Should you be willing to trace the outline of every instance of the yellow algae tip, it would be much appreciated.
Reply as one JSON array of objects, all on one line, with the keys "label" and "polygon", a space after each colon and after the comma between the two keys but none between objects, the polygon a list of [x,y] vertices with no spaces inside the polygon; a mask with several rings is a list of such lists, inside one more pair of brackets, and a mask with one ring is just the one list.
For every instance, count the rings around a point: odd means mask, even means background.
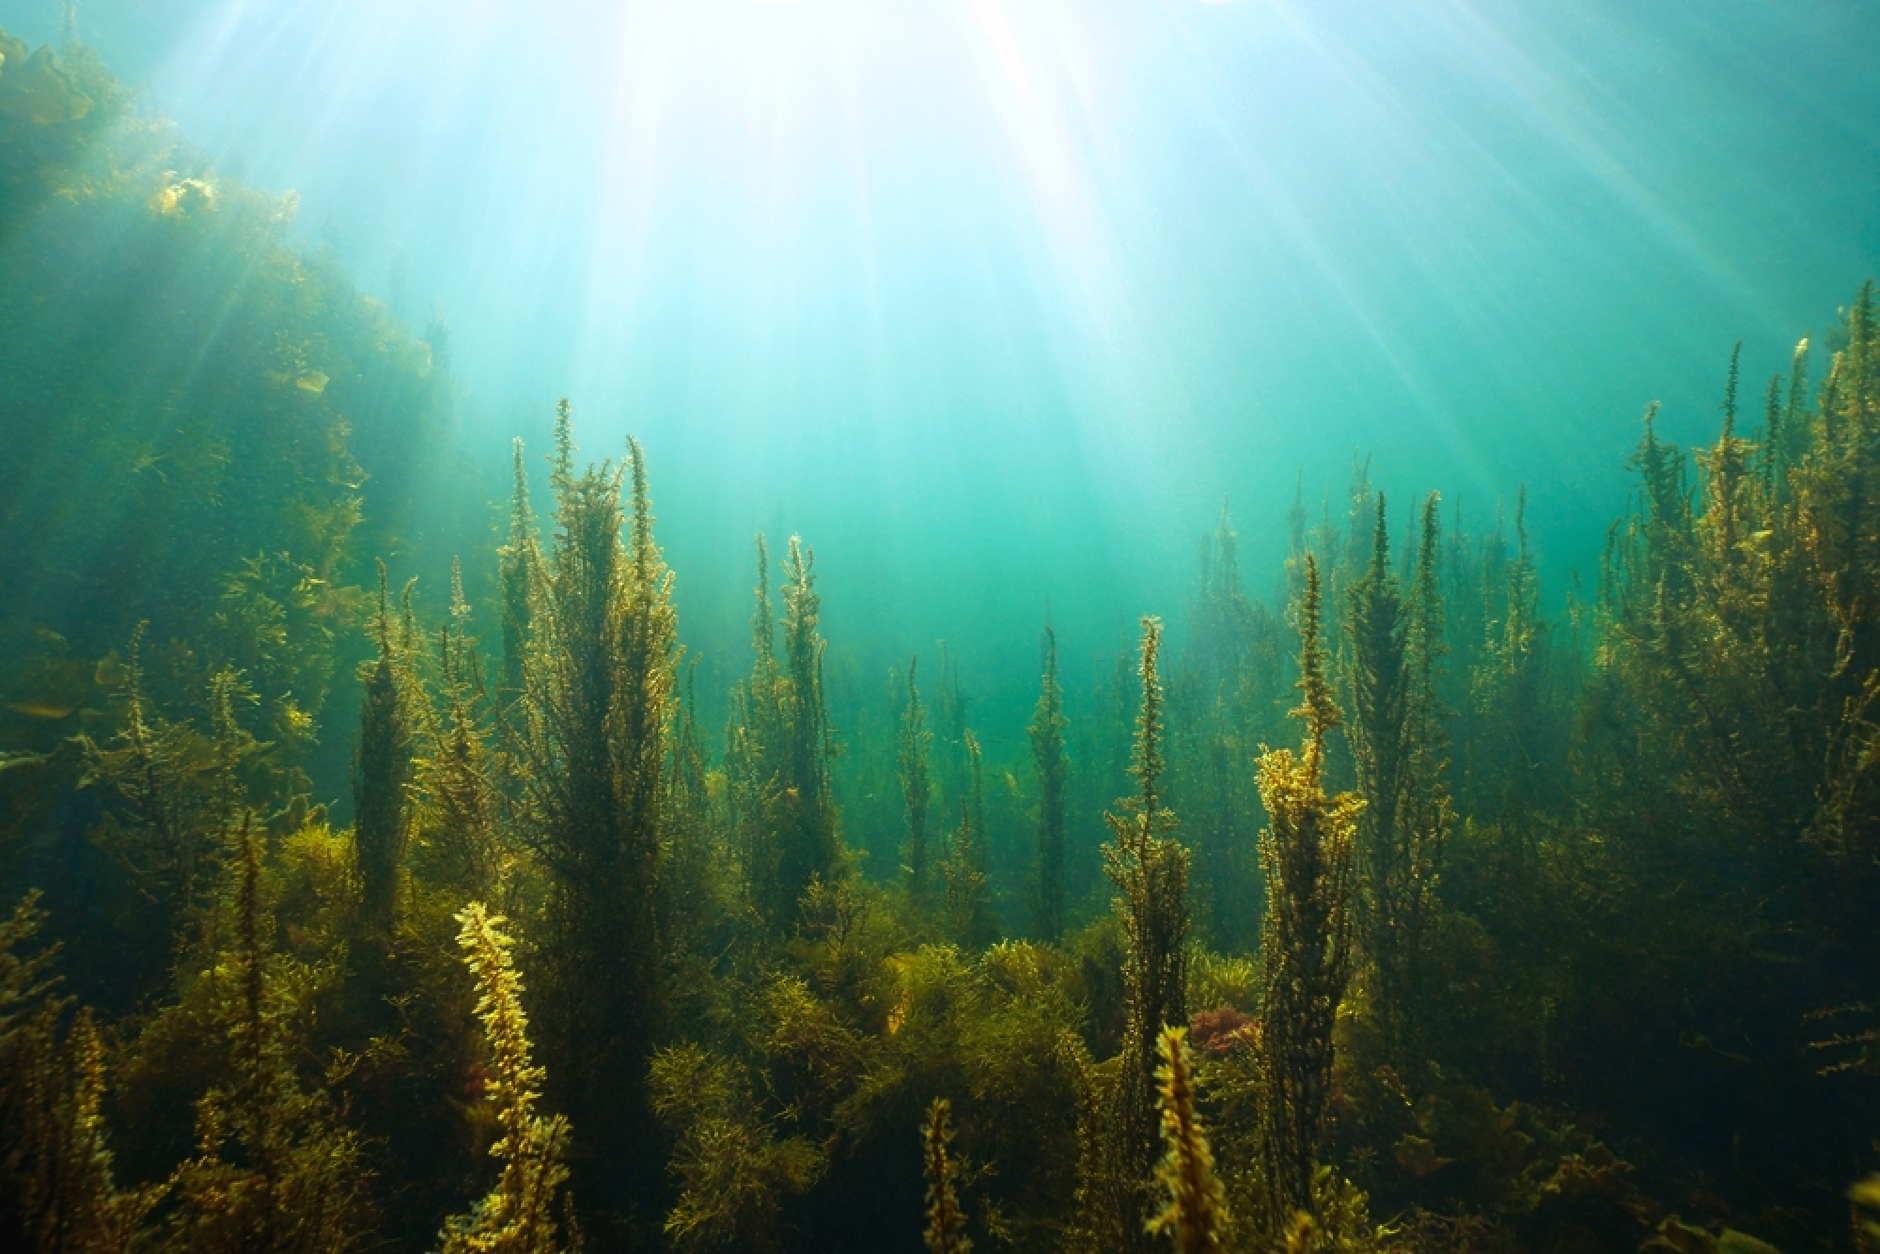
[{"label": "yellow algae tip", "polygon": [[[213,210],[217,203],[217,191],[213,184],[202,179],[187,178],[168,182],[153,195],[148,203],[150,209],[163,216],[180,217],[202,210]],[[173,178],[173,172],[165,175],[166,180]]]}]

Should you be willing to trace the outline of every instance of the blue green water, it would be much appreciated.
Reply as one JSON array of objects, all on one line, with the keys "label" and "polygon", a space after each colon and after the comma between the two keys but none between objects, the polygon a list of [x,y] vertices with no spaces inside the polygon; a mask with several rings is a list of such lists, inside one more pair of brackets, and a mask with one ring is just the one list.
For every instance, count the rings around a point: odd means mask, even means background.
[{"label": "blue green water", "polygon": [[[99,3],[78,6],[79,32],[222,169],[299,197],[298,237],[331,244],[357,282],[419,328],[436,309],[449,324],[463,429],[498,457],[512,433],[541,445],[554,398],[573,399],[586,449],[609,452],[627,430],[645,442],[688,638],[712,667],[741,646],[749,534],[801,532],[822,555],[831,634],[879,662],[951,640],[984,691],[1028,688],[1033,636],[1049,606],[1078,665],[1113,652],[1139,612],[1178,613],[1192,579],[1192,546],[1226,500],[1254,572],[1284,555],[1283,513],[1302,475],[1309,507],[1341,493],[1357,458],[1393,496],[1434,489],[1484,522],[1528,485],[1537,550],[1553,591],[1591,567],[1646,402],[1664,400],[1664,431],[1682,442],[1709,434],[1730,349],[1742,339],[1746,380],[1783,368],[1797,338],[1822,328],[1880,254],[1880,12],[1867,3],[1578,4],[816,0],[662,3]],[[57,5],[7,0],[0,23],[32,39],[57,34]]]}]

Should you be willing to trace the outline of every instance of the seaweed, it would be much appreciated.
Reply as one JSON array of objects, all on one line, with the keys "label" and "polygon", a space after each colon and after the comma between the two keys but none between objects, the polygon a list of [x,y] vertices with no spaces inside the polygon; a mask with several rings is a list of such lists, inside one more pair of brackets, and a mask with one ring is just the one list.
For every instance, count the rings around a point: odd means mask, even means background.
[{"label": "seaweed", "polygon": [[1412,593],[1403,597],[1390,563],[1385,497],[1379,493],[1372,554],[1364,576],[1351,587],[1346,629],[1352,647],[1348,666],[1352,713],[1348,729],[1356,778],[1355,792],[1365,802],[1357,817],[1353,932],[1373,977],[1372,1004],[1386,1034],[1386,1055],[1400,1071],[1409,1064],[1428,956],[1423,950],[1433,929],[1441,852],[1451,819],[1443,766],[1437,668],[1441,652],[1442,600],[1436,572],[1441,537],[1437,497],[1426,500]]},{"label": "seaweed", "polygon": [[951,1134],[948,1127],[949,1106],[944,1098],[936,1098],[930,1110],[923,1135],[928,1191],[928,1224],[924,1237],[930,1254],[969,1254],[972,1242],[962,1234],[963,1221],[955,1191],[948,1149]]},{"label": "seaweed", "polygon": [[[518,712],[511,715],[517,740],[518,836],[537,856],[552,885],[547,916],[549,1054],[562,1101],[591,1113],[585,1136],[631,1139],[651,1125],[644,1084],[659,1019],[662,953],[657,914],[668,733],[673,713],[677,645],[670,577],[654,542],[643,456],[631,441],[626,462],[575,469],[570,406],[564,400],[557,409],[551,483],[555,493],[554,531],[534,591]],[[622,1197],[654,1185],[658,1177],[630,1156],[608,1156],[609,1184],[592,1191]]]},{"label": "seaweed", "polygon": [[830,789],[831,732],[823,695],[823,642],[818,626],[820,599],[814,589],[814,554],[792,535],[784,561],[782,698],[786,817],[779,839],[778,890],[793,903],[815,878],[829,879],[837,868],[839,845],[836,811]]},{"label": "seaweed", "polygon": [[1063,696],[1058,673],[1057,637],[1054,629],[1047,624],[1043,639],[1043,664],[1038,701],[1027,732],[1039,790],[1036,867],[1033,895],[1033,932],[1038,939],[1051,944],[1059,941],[1064,931],[1066,884],[1066,790],[1069,768],[1063,735],[1069,722],[1063,711]]},{"label": "seaweed", "polygon": [[1150,1232],[1172,1232],[1178,1254],[1218,1254],[1224,1247],[1222,1238],[1229,1221],[1224,1187],[1214,1174],[1213,1156],[1197,1110],[1191,1060],[1184,1028],[1165,1028],[1158,1041],[1161,1063],[1156,1074],[1160,1085],[1161,1132],[1168,1152],[1155,1173],[1159,1182],[1169,1193],[1166,1207],[1149,1221]]},{"label": "seaweed", "polygon": [[168,1183],[175,1200],[166,1217],[166,1247],[194,1251],[329,1251],[350,1249],[362,1243],[374,1224],[361,1174],[358,1135],[335,1121],[324,1089],[307,1087],[294,1064],[296,1018],[289,1003],[292,973],[274,960],[274,923],[265,900],[260,839],[246,818],[235,834],[220,904],[216,967],[202,978],[210,1023],[227,1037],[227,1075],[196,1100],[196,1150],[176,1168]]},{"label": "seaweed", "polygon": [[1341,719],[1325,671],[1320,581],[1316,559],[1307,554],[1301,608],[1301,705],[1295,712],[1305,725],[1301,752],[1279,749],[1261,755],[1258,781],[1272,823],[1260,840],[1268,897],[1262,956],[1264,966],[1261,1047],[1265,1068],[1261,1134],[1261,1176],[1266,1196],[1268,1230],[1277,1235],[1298,1212],[1313,1210],[1313,1177],[1323,1158],[1335,1048],[1333,1028],[1351,970],[1351,898],[1358,822],[1365,801],[1350,792],[1328,798],[1323,787],[1326,739]]},{"label": "seaweed", "polygon": [[927,820],[932,794],[928,765],[933,733],[926,727],[927,711],[917,687],[918,657],[909,660],[905,702],[902,706],[897,742],[896,769],[905,801],[906,821],[905,858],[907,891],[911,905],[917,910],[927,908],[932,891],[932,870],[930,863]]},{"label": "seaweed", "polygon": [[1120,806],[1124,813],[1104,815],[1114,839],[1104,847],[1106,870],[1119,895],[1113,905],[1125,938],[1123,973],[1126,1015],[1123,1040],[1095,1126],[1088,1129],[1079,1199],[1086,1240],[1100,1248],[1147,1249],[1146,1211],[1157,1137],[1155,1074],[1158,1044],[1163,1028],[1185,1022],[1188,851],[1165,832],[1175,827],[1176,817],[1162,805],[1163,695],[1159,673],[1162,627],[1155,618],[1143,617],[1139,667],[1141,702],[1137,719],[1133,770],[1139,791]]},{"label": "seaweed", "polygon": [[563,1162],[571,1127],[564,1116],[539,1116],[534,1109],[545,1074],[533,1061],[527,1016],[522,1004],[523,985],[511,957],[513,942],[503,929],[504,919],[490,915],[481,903],[472,902],[457,916],[463,927],[458,939],[477,984],[477,1008],[490,1058],[485,1097],[494,1106],[501,1135],[491,1144],[490,1153],[504,1162],[498,1182],[470,1213],[446,1222],[440,1247],[444,1254],[550,1254],[581,1248],[578,1228],[563,1240],[558,1225],[558,1212],[565,1216],[567,1169]]},{"label": "seaweed", "polygon": [[970,728],[961,734],[968,761],[969,790],[961,802],[960,822],[947,845],[939,869],[944,891],[947,931],[952,940],[967,952],[979,951],[998,939],[1002,933],[989,896],[989,842],[986,829],[982,753]]},{"label": "seaweed", "polygon": [[380,564],[378,608],[373,627],[378,653],[361,680],[364,692],[353,781],[355,857],[361,884],[361,924],[364,937],[382,946],[390,945],[410,828],[409,799],[412,776],[413,716],[405,641],[395,641],[385,568]]}]

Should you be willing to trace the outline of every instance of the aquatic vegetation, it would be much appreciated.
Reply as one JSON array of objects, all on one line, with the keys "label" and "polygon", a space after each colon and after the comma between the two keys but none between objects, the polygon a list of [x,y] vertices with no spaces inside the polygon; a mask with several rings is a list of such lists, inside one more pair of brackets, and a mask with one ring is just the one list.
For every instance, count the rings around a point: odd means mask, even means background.
[{"label": "aquatic vegetation", "polygon": [[426,863],[420,881],[447,886],[476,900],[500,899],[513,880],[515,854],[503,844],[499,768],[509,760],[498,746],[493,697],[487,686],[484,664],[466,627],[472,611],[464,598],[461,568],[454,562],[450,619],[437,631],[434,655],[437,677],[437,701],[418,703],[417,720],[420,725],[412,768],[414,860]]},{"label": "aquatic vegetation", "polygon": [[988,880],[989,853],[985,813],[982,756],[977,740],[969,729],[961,734],[968,761],[969,790],[960,803],[961,820],[947,847],[939,869],[944,891],[948,935],[962,948],[970,952],[984,948],[999,938],[1000,927],[991,907]]},{"label": "aquatic vegetation", "polygon": [[[661,956],[657,912],[668,731],[673,713],[677,644],[670,578],[655,544],[643,456],[631,442],[626,463],[575,468],[570,408],[564,400],[557,410],[551,482],[555,495],[554,528],[536,587],[515,724],[520,839],[538,857],[552,884],[547,923],[553,964],[547,977],[552,1073],[590,1117],[586,1136],[630,1137],[650,1123],[643,1083],[659,1017]],[[650,1174],[627,1160],[609,1166],[643,1184]]]},{"label": "aquatic vegetation", "polygon": [[10,1048],[18,1039],[26,1018],[52,988],[54,980],[48,969],[56,955],[56,950],[46,950],[30,955],[18,952],[31,941],[44,922],[44,912],[37,906],[38,892],[33,892],[18,903],[10,916],[0,927],[0,1044]]},{"label": "aquatic vegetation", "polygon": [[125,106],[127,96],[90,50],[73,41],[57,52],[47,45],[33,50],[24,41],[0,29],[0,141],[16,158],[0,181],[0,219],[24,211],[56,191],[95,157],[98,145]]},{"label": "aquatic vegetation", "polygon": [[57,949],[44,947],[31,956],[18,951],[30,943],[45,919],[30,895],[0,927],[0,1110],[6,1129],[0,1143],[8,1168],[0,1214],[7,1215],[7,1228],[32,1249],[90,1254],[120,1254],[149,1245],[148,1216],[163,1191],[153,1186],[122,1191],[116,1185],[102,1108],[107,1089],[103,1042],[93,1013],[82,1009],[62,1033],[61,1023],[70,1001],[55,992],[56,976],[49,974]]},{"label": "aquatic vegetation", "polygon": [[1726,1228],[1714,1235],[1702,1228],[1690,1226],[1673,1214],[1662,1221],[1656,1235],[1640,1248],[1649,1251],[1672,1251],[1678,1254],[1779,1254],[1775,1246],[1732,1228]]},{"label": "aquatic vegetation", "polygon": [[779,839],[778,888],[793,902],[814,878],[829,879],[836,870],[838,847],[836,815],[829,782],[830,733],[823,692],[823,641],[818,629],[820,600],[814,590],[814,554],[792,535],[784,562],[783,606],[782,733],[785,742],[786,822]]},{"label": "aquatic vegetation", "polygon": [[1044,658],[1038,702],[1027,732],[1039,788],[1037,854],[1033,931],[1037,938],[1050,944],[1059,941],[1064,930],[1066,857],[1066,787],[1069,769],[1063,736],[1069,720],[1065,717],[1059,676],[1056,632],[1047,624],[1044,634]]},{"label": "aquatic vegetation", "polygon": [[1848,1197],[1854,1208],[1862,1240],[1867,1241],[1875,1237],[1880,1237],[1880,1225],[1873,1217],[1874,1212],[1880,1209],[1880,1180],[1870,1176],[1854,1184],[1848,1191]]},{"label": "aquatic vegetation", "polygon": [[1371,1226],[1365,1196],[1347,1181],[1341,1180],[1332,1168],[1320,1167],[1313,1177],[1310,1209],[1299,1209],[1285,1228],[1279,1248],[1286,1254],[1385,1254],[1393,1248],[1386,1233]]},{"label": "aquatic vegetation", "polygon": [[1295,1213],[1312,1209],[1314,1173],[1322,1162],[1335,1048],[1333,1028],[1351,969],[1351,906],[1357,822],[1365,802],[1353,793],[1327,797],[1323,785],[1326,738],[1340,722],[1325,670],[1325,647],[1321,637],[1322,600],[1317,562],[1308,554],[1301,611],[1301,705],[1296,713],[1305,725],[1302,752],[1280,749],[1261,755],[1258,780],[1271,823],[1260,844],[1269,895],[1262,951],[1264,968],[1261,1049],[1265,1062],[1261,1165],[1272,1229],[1277,1232]]},{"label": "aquatic vegetation", "polygon": [[5,55],[9,64],[0,67],[5,70],[4,91],[0,91],[0,114],[20,123],[42,127],[83,120],[95,104],[59,65],[52,48],[42,47],[28,56],[21,41],[9,40]]},{"label": "aquatic vegetation", "polygon": [[659,886],[659,933],[670,965],[702,960],[714,942],[722,921],[736,912],[735,901],[743,895],[725,832],[723,777],[710,769],[699,720],[694,664],[688,667],[670,745],[665,780],[662,862]]},{"label": "aquatic vegetation", "polygon": [[446,1254],[545,1254],[580,1246],[578,1238],[561,1240],[556,1215],[566,1213],[564,1188],[568,1173],[562,1159],[570,1136],[568,1119],[560,1115],[541,1116],[534,1111],[545,1072],[533,1062],[527,1015],[522,1004],[523,986],[511,956],[513,942],[503,929],[503,918],[489,915],[482,903],[472,902],[457,916],[463,925],[458,941],[477,982],[477,1015],[482,1022],[490,1069],[483,1096],[495,1109],[501,1135],[491,1144],[490,1153],[504,1162],[500,1180],[470,1214],[446,1223],[440,1249]]},{"label": "aquatic vegetation", "polygon": [[378,608],[372,627],[379,653],[362,680],[365,692],[354,770],[354,839],[361,886],[361,910],[364,935],[382,945],[390,942],[409,831],[408,801],[412,771],[413,718],[402,642],[393,641],[394,624],[388,596],[385,569],[381,563]]},{"label": "aquatic vegetation", "polygon": [[235,817],[225,770],[228,760],[189,723],[169,721],[150,708],[143,689],[140,629],[130,639],[122,681],[123,725],[103,747],[85,736],[79,742],[85,766],[79,784],[105,792],[104,814],[93,838],[118,860],[143,895],[154,902],[162,916],[162,941],[168,943],[196,925],[209,900],[222,851],[222,834]]},{"label": "aquatic vegetation", "polygon": [[312,567],[279,552],[244,559],[227,581],[210,628],[221,670],[237,671],[268,709],[267,731],[278,742],[283,770],[291,771],[314,745],[312,714],[324,706],[336,665],[336,618],[350,611],[354,596],[333,591]]},{"label": "aquatic vegetation", "polygon": [[[1872,913],[1857,903],[1871,881],[1863,847],[1872,830],[1860,797],[1868,786],[1866,687],[1873,675],[1869,615],[1849,602],[1872,578],[1872,556],[1857,537],[1867,503],[1873,392],[1871,288],[1846,311],[1848,348],[1836,355],[1811,416],[1805,416],[1807,352],[1799,349],[1774,437],[1751,443],[1736,433],[1733,393],[1726,387],[1722,432],[1697,460],[1696,489],[1686,479],[1684,455],[1661,440],[1649,410],[1635,461],[1641,479],[1640,506],[1616,527],[1605,562],[1583,777],[1600,798],[1596,820],[1628,879],[1635,924],[1625,929],[1625,950],[1655,953],[1652,980],[1683,970],[1693,1021],[1653,1025],[1652,1050],[1672,1054],[1671,1040],[1737,1040],[1740,1056],[1769,1060],[1804,1044],[1816,1012],[1865,1000]],[[1793,1086],[1784,1100],[1808,1105],[1823,1127],[1847,1117],[1823,1092]],[[1803,935],[1820,946],[1805,963],[1775,959]],[[1710,1086],[1731,1065],[1712,1054],[1698,1063]],[[1701,912],[1678,907],[1693,890],[1711,904]]]},{"label": "aquatic vegetation", "polygon": [[826,1151],[803,1135],[782,1136],[756,1113],[749,1077],[736,1063],[691,1044],[664,1049],[653,1060],[652,1079],[655,1106],[662,1119],[679,1130],[670,1168],[680,1187],[678,1198],[665,1220],[664,1232],[677,1249],[779,1249],[783,1201],[812,1187],[826,1170]]},{"label": "aquatic vegetation", "polygon": [[361,1179],[360,1148],[356,1134],[334,1122],[323,1091],[307,1089],[296,1070],[281,984],[288,971],[278,969],[272,949],[273,923],[265,902],[259,838],[246,820],[235,837],[221,904],[221,940],[215,972],[204,976],[211,1020],[227,1041],[228,1074],[196,1101],[196,1151],[177,1167],[169,1183],[177,1202],[168,1217],[168,1246],[189,1251],[327,1251],[352,1249],[363,1242],[372,1222]]},{"label": "aquatic vegetation", "polygon": [[1242,588],[1237,535],[1224,506],[1217,525],[1201,544],[1199,587],[1188,611],[1188,639],[1182,667],[1171,684],[1171,795],[1177,797],[1195,858],[1194,911],[1197,932],[1211,947],[1230,952],[1258,945],[1260,888],[1257,843],[1259,799],[1246,763],[1259,745],[1279,733],[1275,715],[1284,708],[1285,683],[1279,625],[1265,607],[1248,597]]},{"label": "aquatic vegetation", "polygon": [[779,850],[774,836],[785,798],[782,771],[784,682],[776,661],[775,621],[769,586],[769,554],[762,534],[755,537],[756,561],[755,605],[752,620],[752,669],[748,678],[734,686],[730,699],[731,711],[724,739],[727,796],[740,870],[753,907],[767,920],[783,921],[795,902],[784,899],[779,876]]},{"label": "aquatic vegetation", "polygon": [[1411,597],[1402,597],[1391,565],[1384,496],[1377,494],[1373,548],[1364,576],[1351,586],[1347,631],[1352,649],[1348,665],[1352,712],[1348,729],[1357,793],[1365,804],[1357,814],[1354,934],[1376,981],[1372,1000],[1389,1036],[1389,1049],[1399,1068],[1405,1064],[1422,995],[1418,984],[1429,963],[1424,949],[1433,928],[1441,851],[1453,818],[1444,780],[1437,668],[1442,649],[1442,600],[1438,576],[1440,521],[1434,495],[1425,504]]},{"label": "aquatic vegetation", "polygon": [[727,736],[726,763],[731,778],[734,821],[742,830],[742,856],[752,901],[775,930],[784,931],[795,921],[797,905],[813,882],[837,876],[840,846],[837,815],[829,779],[831,739],[823,697],[823,642],[818,629],[820,601],[814,590],[813,554],[793,535],[784,563],[782,657],[777,652],[777,622],[770,602],[767,546],[759,535],[752,674],[733,694],[734,726]]},{"label": "aquatic vegetation", "polygon": [[1165,1208],[1149,1222],[1151,1232],[1172,1232],[1178,1254],[1216,1254],[1223,1249],[1222,1231],[1227,1225],[1226,1194],[1214,1171],[1212,1154],[1196,1108],[1197,1100],[1185,1029],[1165,1028],[1158,1042],[1162,1061],[1158,1071],[1163,1139],[1168,1151],[1156,1174],[1169,1196]]},{"label": "aquatic vegetation", "polygon": [[1154,1074],[1162,1029],[1185,1022],[1188,851],[1166,833],[1175,826],[1175,816],[1161,804],[1163,696],[1159,674],[1161,623],[1143,618],[1139,670],[1141,689],[1133,770],[1140,791],[1122,805],[1123,815],[1105,814],[1114,840],[1104,848],[1106,871],[1120,894],[1114,906],[1126,937],[1123,976],[1127,1017],[1121,1049],[1099,1109],[1100,1125],[1089,1129],[1079,1193],[1088,1241],[1115,1249],[1146,1249],[1147,1189],[1156,1157],[1157,1124]]},{"label": "aquatic vegetation", "polygon": [[[138,622],[146,621],[148,693],[166,709],[199,697],[209,673],[238,669],[263,702],[279,769],[344,772],[349,737],[314,735],[359,604],[360,557],[397,548],[413,520],[395,506],[449,395],[429,347],[356,292],[333,255],[304,253],[289,239],[292,200],[261,194],[217,173],[158,120],[144,115],[83,44],[29,50],[8,36],[0,70],[0,239],[7,247],[8,280],[0,301],[0,432],[12,450],[0,472],[0,580],[7,616],[56,633],[93,660],[121,648]],[[389,493],[369,520],[362,514],[360,485]]]},{"label": "aquatic vegetation", "polygon": [[909,661],[906,700],[902,708],[898,735],[896,768],[905,800],[907,829],[905,852],[908,897],[917,910],[925,906],[932,890],[927,825],[932,790],[928,767],[933,735],[926,725],[927,711],[917,688],[917,656]]},{"label": "aquatic vegetation", "polygon": [[540,594],[541,561],[536,522],[531,505],[523,445],[519,438],[512,445],[513,477],[510,524],[507,542],[497,551],[501,607],[502,666],[498,686],[498,701],[504,708],[520,698],[525,690],[525,669],[535,603]]},{"label": "aquatic vegetation", "polygon": [[948,1124],[949,1106],[945,1099],[934,1099],[923,1133],[928,1192],[928,1225],[924,1236],[930,1254],[968,1254],[972,1242],[962,1234],[963,1223],[954,1185],[948,1150],[951,1135]]}]

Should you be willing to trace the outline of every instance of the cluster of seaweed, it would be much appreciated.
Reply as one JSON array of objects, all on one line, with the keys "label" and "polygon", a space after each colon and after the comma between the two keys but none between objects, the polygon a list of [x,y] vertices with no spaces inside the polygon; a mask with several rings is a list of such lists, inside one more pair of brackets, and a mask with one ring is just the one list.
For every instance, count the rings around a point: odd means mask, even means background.
[{"label": "cluster of seaweed", "polygon": [[[0,245],[30,261],[38,312],[0,288],[0,409],[15,454],[0,471],[0,621],[15,641],[0,669],[0,879],[17,903],[0,934],[0,1246],[62,1251],[687,1250],[1361,1251],[1868,1250],[1877,1238],[1880,1036],[1880,337],[1871,285],[1848,308],[1820,378],[1804,342],[1750,427],[1731,360],[1717,441],[1687,457],[1645,416],[1635,498],[1609,534],[1596,593],[1547,614],[1525,517],[1472,534],[1431,495],[1397,525],[1364,469],[1316,527],[1296,500],[1274,606],[1247,595],[1227,515],[1203,541],[1197,590],[1176,634],[1155,617],[1097,685],[1067,682],[1046,626],[1031,724],[1007,742],[974,725],[956,654],[886,677],[886,699],[849,709],[830,691],[813,552],[792,536],[773,592],[769,548],[757,537],[750,661],[713,733],[685,660],[643,452],[584,466],[566,401],[557,412],[541,519],[519,442],[503,542],[469,543],[436,603],[358,555],[436,570],[399,543],[414,448],[448,396],[432,352],[282,241],[276,207],[176,155],[81,48],[32,52],[0,36]],[[163,326],[201,335],[205,309],[245,310],[180,383],[157,367],[168,341],[143,313],[73,330],[102,230],[133,242],[108,281],[190,295]],[[349,744],[350,804],[328,811],[312,781]],[[323,697],[357,660],[356,722]],[[73,509],[94,479],[124,513]],[[142,379],[136,405],[103,389]]]},{"label": "cluster of seaweed", "polygon": [[31,698],[3,715],[9,734],[56,742],[111,688],[111,669],[95,666],[149,620],[151,681],[167,698],[202,692],[217,669],[239,669],[262,705],[274,769],[343,774],[344,739],[318,737],[320,719],[354,651],[350,637],[370,599],[359,586],[373,554],[410,556],[414,532],[445,521],[410,510],[427,463],[446,454],[440,438],[449,403],[448,335],[438,322],[421,339],[353,286],[332,248],[307,253],[290,242],[294,197],[264,195],[223,174],[138,103],[78,41],[34,49],[0,31],[0,243],[8,267],[0,298],[0,590],[0,683]]}]

